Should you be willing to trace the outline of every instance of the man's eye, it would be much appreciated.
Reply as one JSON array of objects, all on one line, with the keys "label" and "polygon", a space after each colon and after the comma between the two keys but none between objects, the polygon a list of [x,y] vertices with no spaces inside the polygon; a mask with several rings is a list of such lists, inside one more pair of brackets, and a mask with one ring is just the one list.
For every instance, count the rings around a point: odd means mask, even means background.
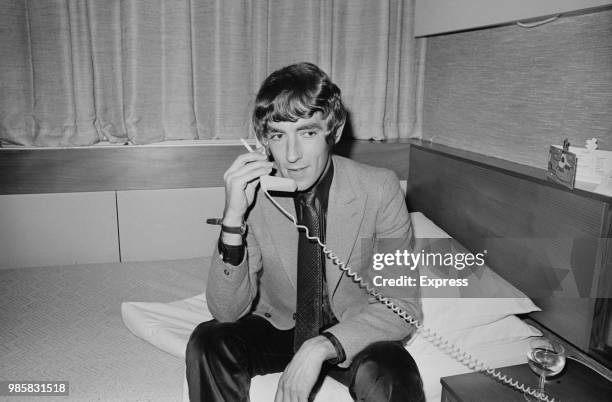
[{"label": "man's eye", "polygon": [[268,139],[273,141],[277,141],[281,139],[282,138],[282,134],[280,133],[271,133],[268,135]]},{"label": "man's eye", "polygon": [[307,137],[313,137],[317,135],[319,133],[316,131],[311,131],[313,130],[309,131],[302,132],[302,136]]}]

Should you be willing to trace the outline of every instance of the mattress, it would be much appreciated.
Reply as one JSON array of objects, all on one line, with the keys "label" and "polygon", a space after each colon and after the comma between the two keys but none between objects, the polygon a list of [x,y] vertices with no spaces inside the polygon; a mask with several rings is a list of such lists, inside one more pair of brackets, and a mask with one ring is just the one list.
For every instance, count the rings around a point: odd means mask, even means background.
[{"label": "mattress", "polygon": [[[125,323],[133,333],[182,360],[189,335],[198,323],[212,318],[207,308],[205,297],[201,294],[187,299],[166,303],[129,302],[122,305],[122,311]],[[417,363],[424,385],[424,389],[427,401],[439,401],[441,397],[440,377],[461,374],[471,370],[467,367],[454,360],[444,352],[420,337],[414,337],[407,347]],[[515,341],[472,345],[468,351],[493,368],[525,363],[525,352],[528,348],[528,338]],[[255,402],[273,401],[280,373],[257,376],[251,382],[250,399]],[[345,387],[333,379],[327,377],[313,402],[348,402],[352,401]],[[188,401],[186,384],[183,384],[183,401]]]},{"label": "mattress", "polygon": [[[427,316],[424,321],[428,325],[435,325],[436,330],[450,331],[447,335],[470,353],[492,368],[525,363],[528,337],[542,334],[538,331],[522,323],[513,314],[530,312],[538,309],[525,296],[502,279],[485,270],[480,277],[487,289],[499,289],[499,298],[508,297],[509,303],[500,298],[490,299],[486,302],[482,299],[451,299],[432,300],[430,291],[422,292],[423,313]],[[123,318],[127,327],[136,335],[182,360],[189,335],[200,322],[213,319],[208,310],[204,293],[190,298],[169,303],[155,302],[127,302],[122,305]],[[428,401],[439,401],[441,392],[440,377],[468,372],[469,368],[455,361],[443,351],[433,346],[420,333],[412,338],[407,347],[419,367],[423,381],[425,394]],[[273,401],[280,373],[256,376],[251,382],[250,397],[253,402]],[[424,241],[428,239],[449,238],[447,234],[421,213],[412,213],[412,218],[415,237]],[[331,378],[326,378],[314,402],[334,401],[338,402],[351,401],[346,388]],[[183,385],[183,398],[187,401],[187,388]],[[498,307],[484,308],[483,304]],[[526,299],[514,300],[512,296]],[[452,328],[464,328],[454,332]],[[488,314],[494,315],[485,319]]]}]

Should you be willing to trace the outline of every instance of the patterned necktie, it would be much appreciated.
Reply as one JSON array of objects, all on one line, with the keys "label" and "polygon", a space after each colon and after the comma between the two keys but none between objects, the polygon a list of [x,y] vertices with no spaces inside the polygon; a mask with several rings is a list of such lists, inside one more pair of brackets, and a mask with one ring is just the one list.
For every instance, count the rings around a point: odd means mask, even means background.
[{"label": "patterned necktie", "polygon": [[[298,245],[297,280],[297,296],[296,321],[294,335],[294,351],[298,350],[303,342],[318,335],[321,327],[322,276],[322,257],[320,248],[316,241],[312,241],[307,238],[304,230],[300,230]],[[301,207],[301,219],[299,223],[307,227],[311,236],[321,236],[319,215],[317,205],[318,201],[315,196],[315,191],[310,192],[299,196],[298,203]]]}]

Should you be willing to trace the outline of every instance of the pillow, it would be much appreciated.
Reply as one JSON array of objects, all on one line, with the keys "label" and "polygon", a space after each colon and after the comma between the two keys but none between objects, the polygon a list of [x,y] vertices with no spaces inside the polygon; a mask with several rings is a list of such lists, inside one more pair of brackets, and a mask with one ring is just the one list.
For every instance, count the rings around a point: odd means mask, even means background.
[{"label": "pillow", "polygon": [[531,337],[542,336],[542,332],[535,328],[525,323],[513,314],[498,321],[468,329],[457,330],[445,333],[445,338],[462,349],[467,350],[472,350],[485,345],[508,343],[514,342],[526,339]]},{"label": "pillow", "polygon": [[[522,341],[534,336],[542,336],[542,333],[537,329],[525,323],[514,315],[510,315],[497,321],[470,328],[448,331],[443,333],[435,332],[443,338],[443,340],[471,353],[483,347],[506,344]],[[412,353],[426,353],[431,350],[428,340],[419,332],[407,343],[407,349]]]},{"label": "pillow", "polygon": [[190,335],[198,324],[213,318],[208,309],[204,293],[189,298],[168,303],[154,302],[123,302],[121,306],[122,319],[127,328],[136,336],[149,342],[160,349],[180,358],[184,359],[186,345]]},{"label": "pillow", "polygon": [[[435,289],[431,287],[421,287],[421,297],[423,316],[423,324],[440,334],[469,329],[496,322],[514,314],[523,314],[540,310],[526,295],[498,275],[485,265],[472,272],[468,267],[464,269],[458,274],[463,278],[468,278],[470,286],[465,288],[446,286]],[[415,251],[426,249],[436,243],[434,247],[449,247],[454,250],[462,252],[467,250],[423,214],[418,212],[411,214],[416,241]],[[419,273],[433,279],[442,279],[458,273],[455,269],[449,269],[446,273],[440,269],[428,269]],[[436,242],[430,239],[449,239]]]},{"label": "pillow", "polygon": [[418,239],[450,238],[451,236],[446,233],[443,229],[438,226],[429,219],[421,212],[411,212],[410,215],[412,223],[414,236]]}]

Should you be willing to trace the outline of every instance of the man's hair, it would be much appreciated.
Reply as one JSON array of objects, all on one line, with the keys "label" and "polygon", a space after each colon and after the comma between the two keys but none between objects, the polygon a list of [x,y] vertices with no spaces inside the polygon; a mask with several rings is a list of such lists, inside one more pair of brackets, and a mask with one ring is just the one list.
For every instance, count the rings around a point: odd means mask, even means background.
[{"label": "man's hair", "polygon": [[311,63],[302,62],[285,67],[274,72],[265,79],[256,97],[253,115],[253,124],[257,137],[262,140],[265,136],[270,122],[282,122],[287,121],[294,122],[301,118],[306,119],[312,117],[316,112],[320,112],[322,119],[327,119],[327,128],[329,132],[327,139],[329,144],[334,144],[334,134],[345,122],[347,113],[341,101],[341,91],[319,67]]}]

